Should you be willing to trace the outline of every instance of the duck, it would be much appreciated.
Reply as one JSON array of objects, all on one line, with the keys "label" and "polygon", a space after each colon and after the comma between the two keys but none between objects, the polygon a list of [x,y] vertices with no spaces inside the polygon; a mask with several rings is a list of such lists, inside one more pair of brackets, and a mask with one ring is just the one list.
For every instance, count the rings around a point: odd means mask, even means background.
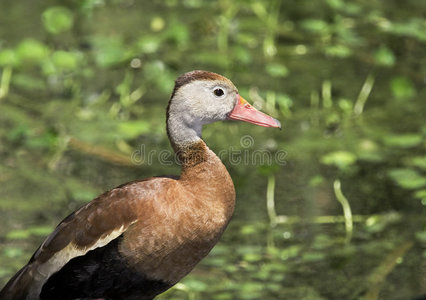
[{"label": "duck", "polygon": [[177,77],[167,109],[166,128],[167,134],[181,169],[180,176],[163,176],[133,181],[119,186],[104,193],[66,217],[42,243],[32,256],[27,264],[14,275],[0,292],[0,300],[93,299],[139,299],[143,300],[152,299],[172,287],[190,272],[210,251],[219,240],[230,220],[234,210],[236,196],[233,182],[224,164],[208,147],[202,138],[202,127],[215,121],[238,120],[266,127],[282,128],[280,122],[255,108],[239,95],[238,90],[230,80],[223,76],[209,71],[195,70]]}]

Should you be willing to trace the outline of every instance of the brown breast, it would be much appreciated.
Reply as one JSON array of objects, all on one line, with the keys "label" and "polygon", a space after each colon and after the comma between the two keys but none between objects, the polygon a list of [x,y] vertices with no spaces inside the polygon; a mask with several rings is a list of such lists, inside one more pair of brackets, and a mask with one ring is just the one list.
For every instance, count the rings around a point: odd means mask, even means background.
[{"label": "brown breast", "polygon": [[208,147],[202,140],[195,145],[181,149],[177,153],[182,166],[182,176],[177,180],[169,178],[156,178],[152,180],[136,183],[145,191],[149,191],[149,195],[145,195],[142,203],[136,203],[134,208],[138,215],[138,221],[129,227],[125,234],[120,250],[137,269],[155,279],[162,279],[174,284],[191,271],[200,260],[207,255],[216,243],[225,229],[233,213],[235,201],[235,192],[232,180],[225,167],[217,156]]}]

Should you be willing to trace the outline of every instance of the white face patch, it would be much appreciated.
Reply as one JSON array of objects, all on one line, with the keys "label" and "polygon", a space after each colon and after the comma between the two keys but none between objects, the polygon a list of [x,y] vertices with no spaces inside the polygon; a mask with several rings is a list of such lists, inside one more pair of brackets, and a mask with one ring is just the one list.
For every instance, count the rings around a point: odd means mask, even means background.
[{"label": "white face patch", "polygon": [[201,137],[202,126],[213,122],[226,120],[228,115],[235,106],[235,100],[238,93],[235,87],[230,82],[218,80],[195,80],[180,87],[175,93],[170,103],[169,110],[168,128],[170,137],[175,144],[190,144],[198,141]]},{"label": "white face patch", "polygon": [[232,110],[235,105],[235,95],[237,92],[235,87],[228,84],[229,83],[218,81],[198,80],[189,83],[181,87],[175,95],[175,98],[172,104],[183,118],[190,116],[195,121],[196,119],[201,120],[203,124],[206,124],[217,121],[222,121],[226,119],[226,115]]}]

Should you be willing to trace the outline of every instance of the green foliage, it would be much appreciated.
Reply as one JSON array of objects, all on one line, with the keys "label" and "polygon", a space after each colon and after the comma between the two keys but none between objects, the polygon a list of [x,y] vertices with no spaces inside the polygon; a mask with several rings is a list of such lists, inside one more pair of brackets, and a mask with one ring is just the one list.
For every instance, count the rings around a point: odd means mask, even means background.
[{"label": "green foliage", "polygon": [[68,30],[72,27],[73,23],[73,13],[67,8],[59,6],[54,6],[56,7],[51,7],[45,10],[42,14],[42,18],[43,24],[47,32],[54,34],[58,34],[64,32]]},{"label": "green foliage", "polygon": [[50,233],[51,232],[53,228],[52,228],[48,226],[37,226],[33,227],[30,227],[26,229],[20,230],[15,230],[9,231],[7,235],[6,234],[6,239],[16,240],[19,239],[27,239],[32,235],[40,236],[43,237]]},{"label": "green foliage", "polygon": [[414,86],[410,79],[406,77],[402,76],[398,76],[393,78],[390,83],[391,89],[393,94],[395,98],[405,100],[403,99],[411,98],[416,95],[416,91]]},{"label": "green foliage", "polygon": [[323,20],[319,19],[308,19],[301,22],[301,24],[302,28],[306,29],[308,31],[319,34],[325,34],[329,33],[330,29],[328,23]]},{"label": "green foliage", "polygon": [[0,51],[0,66],[14,66],[18,65],[19,61],[16,51],[15,51],[11,49],[4,49]]},{"label": "green foliage", "polygon": [[392,169],[390,170],[389,171],[389,176],[396,182],[401,186],[407,189],[414,189],[421,188],[426,186],[426,177],[421,176],[419,173],[412,169]]},{"label": "green foliage", "polygon": [[16,53],[19,60],[22,64],[38,64],[42,62],[49,54],[49,49],[41,42],[34,39],[27,38],[29,39],[25,39],[17,46]]},{"label": "green foliage", "polygon": [[334,151],[336,152],[332,152],[325,155],[321,158],[321,162],[327,165],[333,165],[343,170],[350,168],[356,161],[356,157],[353,153],[346,151]]},{"label": "green foliage", "polygon": [[390,67],[394,65],[395,63],[395,56],[393,52],[388,48],[384,46],[381,46],[375,53],[375,59],[377,63],[377,64]]},{"label": "green foliage", "polygon": [[266,65],[266,72],[272,77],[285,77],[288,75],[289,71],[284,65],[276,63],[270,63]]},{"label": "green foliage", "polygon": [[413,133],[414,134],[408,134],[396,135],[390,134],[384,137],[384,143],[388,146],[392,147],[407,148],[413,147],[417,146],[421,144],[423,140],[422,135]]},{"label": "green foliage", "polygon": [[103,68],[107,68],[116,66],[123,63],[128,60],[131,56],[131,52],[125,48],[125,46],[121,38],[117,36],[111,36],[107,37],[99,36],[93,39],[96,55],[95,61],[99,67]]},{"label": "green foliage", "polygon": [[74,70],[77,68],[78,64],[78,60],[79,56],[78,53],[74,53],[65,51],[58,50],[60,51],[55,51],[52,56],[52,61],[55,67],[65,70]]},{"label": "green foliage", "polygon": [[122,137],[126,139],[136,138],[138,136],[142,134],[145,134],[150,132],[150,125],[148,122],[144,121],[127,121],[125,122],[120,122],[120,124],[118,124],[118,134]]},{"label": "green foliage", "polygon": [[388,23],[382,28],[386,31],[395,35],[405,37],[410,37],[422,41],[426,41],[426,37],[424,20],[415,17],[409,19],[404,22],[396,22]]},{"label": "green foliage", "polygon": [[[222,159],[232,175],[237,191],[236,215],[222,241],[193,273],[160,299],[359,299],[374,285],[368,278],[393,250],[406,240],[416,243],[390,275],[382,278],[380,299],[408,299],[419,295],[424,256],[426,192],[426,171],[424,111],[424,90],[426,28],[422,12],[426,7],[420,0],[407,2],[328,0],[323,2],[301,1],[174,1],[83,0],[63,2],[55,0],[48,3],[33,1],[0,3],[3,18],[0,33],[0,237],[0,279],[2,283],[27,261],[33,251],[61,218],[102,192],[126,181],[162,174],[178,174],[178,168],[159,163],[158,152],[170,149],[164,130],[165,109],[177,75],[193,69],[206,69],[226,75],[236,83],[242,96],[283,123],[283,131],[272,131],[242,123],[211,124],[204,129],[203,137],[215,152],[224,151]],[[351,240],[345,242],[345,217],[333,191],[333,181],[338,178],[352,214]],[[273,160],[263,163],[249,161],[253,153],[267,153]],[[270,224],[265,203],[274,204],[275,224]],[[231,162],[231,151],[240,151],[241,164]],[[132,159],[135,150],[145,155],[138,166]],[[250,136],[254,142],[248,148],[240,141],[241,136]],[[286,159],[278,161],[278,154]]]}]

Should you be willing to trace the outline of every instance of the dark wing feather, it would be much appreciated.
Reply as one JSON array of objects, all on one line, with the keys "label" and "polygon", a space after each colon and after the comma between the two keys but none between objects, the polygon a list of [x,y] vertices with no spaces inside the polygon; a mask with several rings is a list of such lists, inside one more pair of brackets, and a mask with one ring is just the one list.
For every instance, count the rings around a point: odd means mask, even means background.
[{"label": "dark wing feather", "polygon": [[[34,287],[39,290],[50,275],[58,270],[63,266],[71,259],[76,256],[84,254],[92,248],[103,246],[122,233],[129,226],[137,220],[136,211],[131,203],[143,201],[144,195],[144,188],[139,186],[140,181],[135,181],[116,188],[103,194],[65,218],[47,238],[32,256],[28,264],[21,269],[16,275],[12,277],[6,285],[0,292],[0,299],[5,300],[9,300],[31,299],[28,295],[32,290],[34,293]],[[61,262],[55,262],[54,271],[48,274],[42,274],[38,271],[44,266],[43,273],[49,268],[49,262],[55,255],[60,257],[60,252],[71,245],[75,251],[68,259],[66,258]],[[116,236],[108,240],[110,234],[116,232]],[[104,239],[104,244],[97,245],[98,241]],[[152,180],[153,178],[141,181]]]},{"label": "dark wing feather", "polygon": [[83,256],[76,257],[72,259],[56,273],[51,276],[43,286],[40,296],[41,300],[59,299],[66,300],[88,298],[125,299],[151,299],[156,295],[168,289],[171,285],[160,280],[153,280],[133,269],[119,251],[119,245],[124,236],[120,236],[109,243],[105,246],[97,248],[88,252]]}]

